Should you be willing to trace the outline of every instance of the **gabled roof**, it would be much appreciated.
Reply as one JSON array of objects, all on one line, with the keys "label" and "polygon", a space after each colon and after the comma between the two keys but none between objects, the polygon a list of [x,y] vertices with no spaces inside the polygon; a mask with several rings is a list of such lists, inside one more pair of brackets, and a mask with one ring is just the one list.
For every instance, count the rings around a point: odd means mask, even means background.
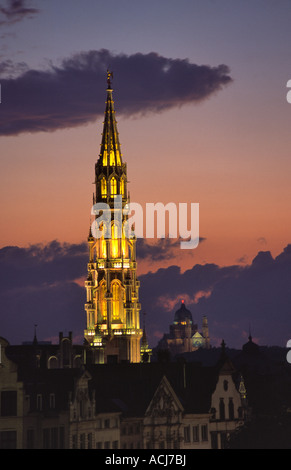
[{"label": "gabled roof", "polygon": [[211,396],[215,388],[218,377],[218,372],[216,368],[202,367],[194,363],[183,364],[177,363],[151,363],[147,364],[121,364],[93,365],[89,368],[92,378],[89,384],[95,391],[96,402],[102,403],[104,399],[111,399],[129,416],[144,416],[144,415],[160,384],[163,380],[167,381],[180,402],[185,412],[190,413],[205,413],[209,412],[211,405]]},{"label": "gabled roof", "polygon": [[157,408],[161,412],[169,412],[169,409],[175,408],[177,410],[181,412],[184,411],[183,407],[180,401],[168,380],[166,376],[163,376],[158,386],[148,407],[145,413],[149,415],[157,412]]}]

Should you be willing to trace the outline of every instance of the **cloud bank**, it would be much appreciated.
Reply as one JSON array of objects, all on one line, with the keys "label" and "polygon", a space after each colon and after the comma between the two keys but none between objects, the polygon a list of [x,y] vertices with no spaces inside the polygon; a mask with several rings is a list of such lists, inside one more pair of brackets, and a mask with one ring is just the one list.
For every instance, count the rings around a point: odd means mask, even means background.
[{"label": "cloud bank", "polygon": [[189,103],[195,103],[203,101],[222,89],[232,81],[226,64],[213,67],[206,65],[197,65],[186,60],[167,58],[153,52],[146,54],[138,53],[130,55],[122,54],[114,54],[107,50],[103,49],[75,54],[71,57],[63,59],[59,65],[49,64],[46,70],[32,70],[24,64],[14,64],[19,74],[15,76],[11,62],[0,63],[2,98],[0,120],[0,135],[16,135],[26,132],[46,132],[83,125],[92,122],[104,113],[106,74],[108,68],[113,71],[116,78],[113,84],[118,102],[118,114],[129,116],[151,112],[159,112]]},{"label": "cloud bank", "polygon": [[[155,346],[161,335],[169,331],[169,325],[173,320],[175,312],[183,297],[200,329],[203,315],[207,315],[212,345],[219,345],[223,337],[229,347],[240,347],[246,342],[250,326],[253,337],[258,338],[260,344],[285,346],[287,341],[291,336],[291,318],[290,314],[291,296],[291,245],[289,245],[274,259],[269,251],[260,251],[250,265],[221,267],[215,264],[195,265],[183,274],[178,266],[170,266],[138,277],[141,282],[140,295],[142,312],[146,312],[147,332],[151,345]],[[84,282],[80,278],[85,278],[88,258],[87,243],[71,245],[54,241],[47,245],[34,245],[26,248],[13,246],[0,249],[0,334],[13,344],[33,339],[34,324],[38,324],[38,335],[40,340],[58,336],[59,331],[72,331],[75,337],[82,337],[86,319],[84,308],[85,296]],[[173,248],[170,243],[168,247],[170,254]],[[168,260],[165,247],[164,256]]]},{"label": "cloud bank", "polygon": [[8,0],[5,2],[7,6],[3,6],[3,2],[0,6],[0,25],[10,25],[23,20],[24,19],[33,17],[35,14],[39,13],[39,9],[29,7],[27,0]]}]

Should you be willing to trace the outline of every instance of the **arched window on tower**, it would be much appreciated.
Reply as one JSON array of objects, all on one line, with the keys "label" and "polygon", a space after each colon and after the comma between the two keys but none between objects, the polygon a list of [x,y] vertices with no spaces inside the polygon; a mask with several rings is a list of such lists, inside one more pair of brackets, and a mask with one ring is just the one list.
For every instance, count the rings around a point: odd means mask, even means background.
[{"label": "arched window on tower", "polygon": [[123,197],[124,195],[124,180],[122,177],[120,180],[120,193]]},{"label": "arched window on tower", "polygon": [[118,167],[119,166],[121,165],[121,160],[119,151],[117,149],[116,154],[116,158]]},{"label": "arched window on tower", "polygon": [[104,227],[103,221],[100,225],[99,229],[103,231],[102,235],[98,240],[98,256],[100,258],[105,259],[107,254],[106,245],[106,241],[104,237],[105,225]]},{"label": "arched window on tower", "polygon": [[123,232],[122,239],[122,256],[123,258],[127,258],[129,257],[128,252],[128,246],[127,241],[125,237],[125,235]]},{"label": "arched window on tower", "polygon": [[102,317],[102,320],[105,321],[107,320],[107,309],[106,292],[106,285],[104,279],[100,284],[98,290],[99,306]]},{"label": "arched window on tower", "polygon": [[107,184],[106,179],[104,176],[101,181],[101,195],[102,197],[106,197],[107,195]]},{"label": "arched window on tower", "polygon": [[107,149],[107,144],[104,145],[103,160],[103,166],[107,166],[107,152],[108,154]]},{"label": "arched window on tower", "polygon": [[116,223],[112,223],[111,228],[111,254],[112,258],[118,258],[119,256],[119,242],[118,231],[118,227]]},{"label": "arched window on tower", "polygon": [[110,188],[111,196],[113,196],[117,194],[117,181],[115,177],[112,177],[110,181]]},{"label": "arched window on tower", "polygon": [[112,317],[113,321],[119,320],[121,318],[123,301],[123,290],[121,285],[119,281],[118,280],[114,280],[111,285],[112,289]]},{"label": "arched window on tower", "polygon": [[110,153],[110,166],[115,166],[115,154],[113,148],[111,148]]}]

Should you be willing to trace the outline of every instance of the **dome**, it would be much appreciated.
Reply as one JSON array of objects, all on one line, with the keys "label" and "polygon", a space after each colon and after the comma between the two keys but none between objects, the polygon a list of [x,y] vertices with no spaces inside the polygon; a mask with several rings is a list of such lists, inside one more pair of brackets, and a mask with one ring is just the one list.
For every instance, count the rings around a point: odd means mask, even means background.
[{"label": "dome", "polygon": [[182,301],[181,307],[175,312],[174,321],[174,323],[177,323],[186,322],[188,319],[192,325],[192,314],[186,307],[184,301]]},{"label": "dome", "polygon": [[250,334],[248,343],[244,344],[242,349],[243,349],[244,352],[248,354],[258,354],[259,352],[259,346],[255,343],[252,340],[252,338]]}]

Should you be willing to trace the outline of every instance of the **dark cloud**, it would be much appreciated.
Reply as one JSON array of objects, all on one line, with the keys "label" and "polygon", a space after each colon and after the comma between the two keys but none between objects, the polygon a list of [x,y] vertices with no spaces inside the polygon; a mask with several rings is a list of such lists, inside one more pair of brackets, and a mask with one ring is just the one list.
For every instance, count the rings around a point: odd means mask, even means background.
[{"label": "dark cloud", "polygon": [[141,238],[137,240],[137,256],[139,260],[149,258],[155,261],[159,261],[169,259],[171,258],[175,249],[179,247],[180,242],[176,240],[177,241],[173,241],[167,238],[163,239],[159,239],[156,243],[152,244],[147,242],[147,240]]},{"label": "dark cloud", "polygon": [[0,249],[0,309],[1,327],[0,336],[5,336],[12,344],[32,339],[34,324],[38,324],[38,331],[42,339],[57,336],[59,331],[68,331],[81,332],[85,327],[84,305],[85,297],[85,291],[83,282],[79,283],[78,279],[87,274],[88,250],[87,243],[75,244],[62,244],[57,241],[53,241],[45,246],[40,244],[27,247],[8,246]]},{"label": "dark cloud", "polygon": [[242,264],[246,264],[248,260],[248,259],[247,255],[244,255],[242,256],[236,260],[236,262]]},{"label": "dark cloud", "polygon": [[[194,320],[201,328],[202,316],[207,314],[211,338],[219,344],[223,337],[230,347],[241,347],[247,340],[250,324],[253,337],[259,338],[260,344],[284,346],[291,337],[291,318],[290,314],[291,296],[291,245],[289,245],[274,259],[269,251],[259,252],[250,265],[221,267],[215,264],[196,265],[184,272],[177,266],[162,268],[155,272],[150,272],[139,277],[141,283],[140,296],[142,311],[146,313],[147,332],[152,346],[156,346],[158,335],[169,332],[169,325],[173,320],[175,310],[180,306],[181,297],[185,299],[187,306],[192,312]],[[86,243],[71,245],[54,241],[47,245],[35,245],[25,248],[15,247],[5,247],[0,250],[0,307],[1,327],[0,336],[4,336],[12,343],[32,339],[34,324],[38,324],[39,340],[57,336],[59,331],[73,331],[74,335],[82,337],[86,318],[84,309],[85,293],[83,280],[78,281],[87,274],[88,251]],[[140,245],[144,252],[142,256],[158,256],[157,252],[148,250],[147,243]],[[168,250],[174,249],[169,242]]]},{"label": "dark cloud", "polygon": [[72,281],[86,274],[86,264],[88,260],[88,251],[87,244],[62,244],[57,241],[53,241],[46,245],[32,245],[28,247],[7,246],[0,250],[0,276],[1,280],[0,287],[0,292],[12,291],[32,286],[35,288],[45,285],[51,285],[60,282]]},{"label": "dark cloud", "polygon": [[[116,55],[104,50],[84,52],[63,60],[59,65],[50,64],[46,70],[25,70],[16,77],[6,76],[1,79],[2,95],[0,122],[0,135],[15,135],[24,132],[52,131],[86,124],[93,121],[104,112],[106,69],[112,69],[116,78],[113,84],[116,91],[118,114],[130,116],[140,113],[158,112],[188,103],[199,102],[206,99],[232,81],[227,65],[212,66],[192,64],[188,60],[166,58],[153,52],[148,54],[137,53],[130,55],[121,54]],[[9,69],[11,75],[11,63]]]},{"label": "dark cloud", "polygon": [[[186,294],[190,300],[188,306],[192,312],[195,320],[201,325],[202,316],[207,315],[210,327],[210,335],[220,341],[223,337],[230,346],[239,347],[243,344],[251,325],[253,335],[259,340],[260,344],[285,346],[287,341],[291,335],[291,319],[290,315],[291,295],[291,245],[288,245],[281,254],[274,259],[270,252],[259,252],[250,265],[240,266],[220,267],[216,265],[196,265],[191,269],[182,274],[178,267],[173,267],[140,277],[143,306],[148,313],[150,334],[154,334],[154,330],[165,331],[166,322],[172,322],[175,310],[180,304],[174,300]],[[168,308],[169,300],[174,301],[172,311]],[[151,296],[146,295],[151,291]]]},{"label": "dark cloud", "polygon": [[5,6],[3,6],[3,1],[0,5],[0,25],[10,25],[23,20],[25,18],[32,18],[35,14],[39,13],[39,9],[29,7],[27,0],[8,0],[5,2]]},{"label": "dark cloud", "polygon": [[[153,243],[149,243],[147,239],[139,238],[137,241],[137,258],[140,260],[147,259],[151,259],[153,262],[171,259],[180,247],[181,239],[174,240],[169,238],[162,238],[157,240]],[[206,239],[200,236],[199,243],[200,243]]]}]

